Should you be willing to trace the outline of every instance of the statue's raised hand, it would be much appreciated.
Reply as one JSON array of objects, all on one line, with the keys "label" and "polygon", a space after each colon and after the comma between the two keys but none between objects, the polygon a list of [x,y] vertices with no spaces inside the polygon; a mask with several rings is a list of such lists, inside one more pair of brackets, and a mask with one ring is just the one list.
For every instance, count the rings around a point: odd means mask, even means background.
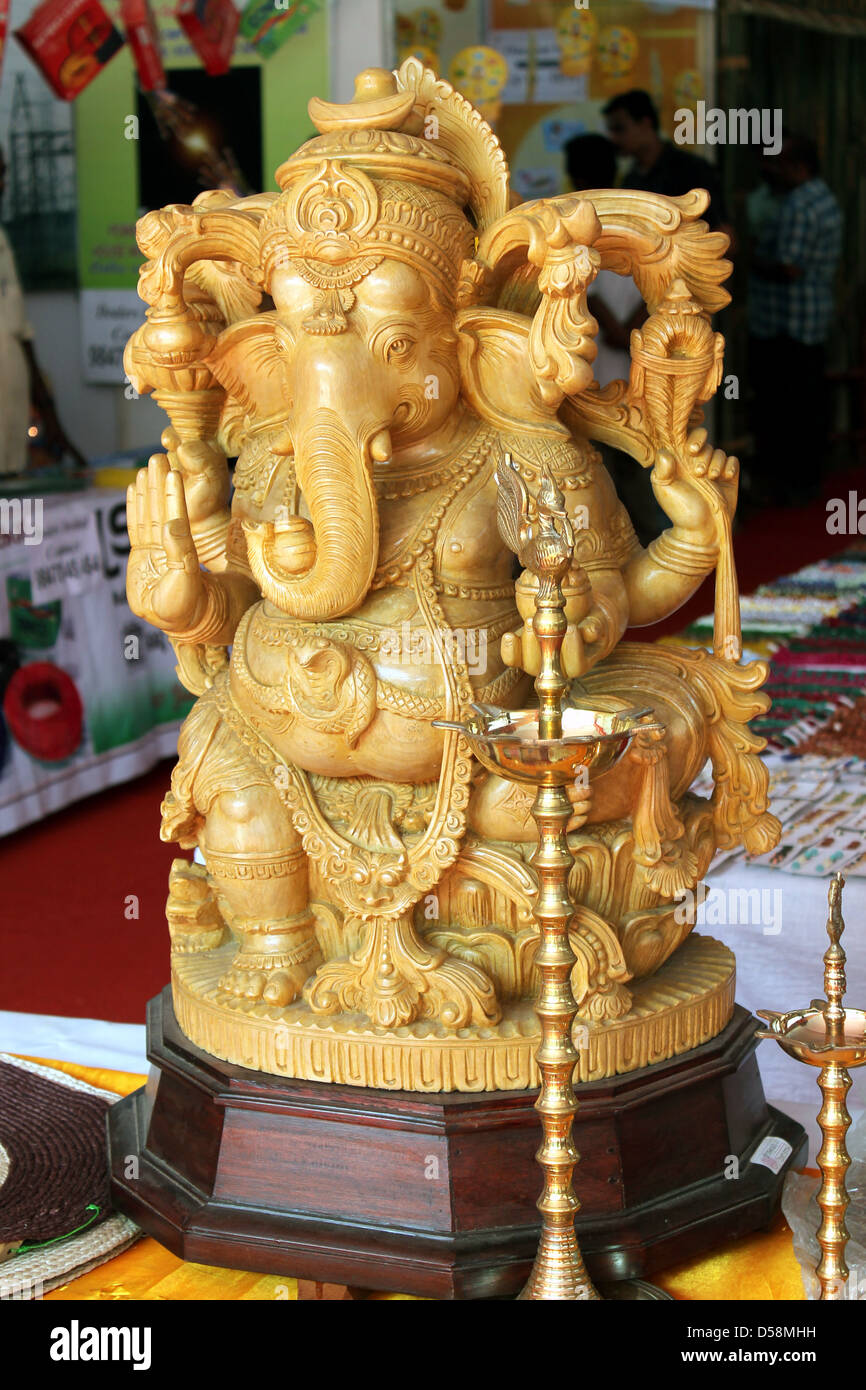
[{"label": "statue's raised hand", "polygon": [[700,428],[689,433],[684,450],[679,455],[665,448],[658,451],[651,477],[654,493],[660,505],[673,524],[701,546],[712,546],[717,540],[716,510],[720,508],[731,518],[736,505],[739,471],[737,458],[727,456],[723,450],[713,448],[707,441],[707,430]]},{"label": "statue's raised hand", "polygon": [[180,635],[194,629],[205,613],[207,602],[205,579],[200,567],[191,533],[182,480],[179,474],[173,471],[164,455],[154,455],[146,468],[139,471],[134,485],[127,489],[127,521],[131,545],[127,574],[127,597],[134,613],[171,635]]}]

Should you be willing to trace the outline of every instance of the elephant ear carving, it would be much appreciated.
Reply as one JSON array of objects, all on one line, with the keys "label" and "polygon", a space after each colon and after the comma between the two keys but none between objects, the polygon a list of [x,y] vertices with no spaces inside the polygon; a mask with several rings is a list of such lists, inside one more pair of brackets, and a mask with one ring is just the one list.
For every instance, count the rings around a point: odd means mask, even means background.
[{"label": "elephant ear carving", "polygon": [[[602,230],[592,204],[572,194],[569,198],[537,201],[514,209],[480,235],[476,258],[483,274],[461,281],[479,314],[484,314],[478,302],[490,298],[489,285],[530,264],[536,270],[540,302],[529,324],[528,356],[531,372],[550,419],[564,398],[588,387],[592,381],[591,363],[596,351],[592,338],[597,326],[587,308],[587,290],[598,269],[599,257],[592,247]],[[501,309],[517,324],[523,316]]]},{"label": "elephant ear carving", "polygon": [[557,420],[543,400],[529,357],[530,321],[521,315],[500,310],[481,307],[459,311],[456,320],[463,395],[477,414],[502,429],[511,432],[534,427],[567,435],[568,431]]},{"label": "elephant ear carving", "polygon": [[241,415],[255,425],[272,421],[276,424],[285,421],[291,404],[287,363],[287,355],[292,343],[287,329],[274,312],[267,312],[232,325],[221,333],[208,359],[208,365],[217,381],[223,386],[227,394],[223,423],[224,432],[235,433],[233,427]]}]

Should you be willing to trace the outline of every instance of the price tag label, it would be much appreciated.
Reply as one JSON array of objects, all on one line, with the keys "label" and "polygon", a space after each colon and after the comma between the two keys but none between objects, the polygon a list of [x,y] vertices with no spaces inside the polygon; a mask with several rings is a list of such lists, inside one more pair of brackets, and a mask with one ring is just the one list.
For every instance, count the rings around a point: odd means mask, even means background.
[{"label": "price tag label", "polygon": [[756,1163],[769,1169],[776,1174],[781,1171],[792,1152],[792,1146],[779,1136],[767,1136],[757,1147],[750,1160],[751,1163]]},{"label": "price tag label", "polygon": [[124,382],[123,355],[127,340],[144,319],[145,308],[135,290],[105,290],[83,289],[80,296],[82,344],[84,377],[89,384],[118,384]]}]

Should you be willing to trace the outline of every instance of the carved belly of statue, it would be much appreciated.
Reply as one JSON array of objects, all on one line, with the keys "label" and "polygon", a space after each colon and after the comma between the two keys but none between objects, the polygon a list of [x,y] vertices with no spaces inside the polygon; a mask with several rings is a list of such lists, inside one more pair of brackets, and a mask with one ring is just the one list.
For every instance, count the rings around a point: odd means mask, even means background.
[{"label": "carved belly of statue", "polygon": [[446,713],[446,683],[442,663],[463,662],[477,699],[505,703],[525,681],[521,672],[503,666],[499,654],[500,637],[517,625],[515,605],[501,599],[472,604],[465,623],[450,622],[440,631],[425,624],[411,590],[387,590],[348,621],[302,626],[260,603],[246,612],[235,637],[230,668],[231,697],[268,736],[282,756],[306,771],[340,777],[366,775],[420,783],[437,778],[442,761],[443,735],[431,726]]},{"label": "carved belly of statue", "polygon": [[[527,569],[517,582],[496,528],[496,468],[509,453],[530,499],[526,527],[542,526],[544,479],[561,489],[576,537],[562,653],[575,698],[602,708],[651,707],[654,717],[614,770],[573,794],[574,989],[591,1039],[579,1062],[582,1079],[633,1069],[715,1037],[733,1010],[733,957],[720,943],[696,937],[679,907],[722,846],[768,849],[777,831],[750,719],[764,708],[762,664],[743,664],[730,533],[738,467],[694,428],[695,411],[718,387],[722,345],[709,317],[726,302],[724,242],[699,220],[707,198],[605,190],[509,207],[507,164],[491,130],[459,95],[410,58],[394,78],[372,74],[349,105],[311,104],[318,133],[278,170],[279,193],[243,199],[219,192],[146,216],[138,227],[148,319],[127,348],[126,369],[139,390],[152,390],[173,424],[130,497],[130,604],[171,636],[182,677],[198,698],[183,730],[161,833],[202,853],[203,866],[176,860],[169,901],[175,1010],[186,1035],[220,1057],[277,1074],[410,1090],[521,1089],[535,1084],[533,825],[527,793],[485,773],[458,732],[433,729],[433,720],[464,721],[473,703],[525,707],[540,666],[530,615],[537,578]],[[632,341],[631,378],[599,390],[591,378],[595,328],[586,292],[601,266],[634,276],[650,315]],[[612,443],[647,469],[671,528],[642,550],[592,441]],[[716,627],[713,652],[622,642],[625,627],[649,625],[674,611],[716,570]],[[708,757],[716,780],[711,801],[689,791]],[[232,503],[226,457],[238,457]],[[439,137],[422,135],[431,114]]]}]

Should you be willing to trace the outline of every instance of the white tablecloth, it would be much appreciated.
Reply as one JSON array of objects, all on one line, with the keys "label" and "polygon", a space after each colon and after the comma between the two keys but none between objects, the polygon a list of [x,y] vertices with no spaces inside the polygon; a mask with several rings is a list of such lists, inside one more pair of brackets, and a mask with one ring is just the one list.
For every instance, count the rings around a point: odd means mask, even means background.
[{"label": "white tablecloth", "polygon": [[[708,887],[720,895],[715,899],[720,906],[731,905],[730,918],[742,900],[735,890],[747,890],[752,904],[761,904],[754,920],[696,927],[704,934],[715,936],[733,949],[737,960],[737,1002],[754,1013],[759,1009],[788,1010],[805,1007],[823,994],[823,955],[830,942],[826,932],[828,879],[795,875],[735,859],[707,877]],[[794,1115],[810,1132],[812,1163],[818,1134],[815,1118],[821,1105],[816,1069],[790,1059],[774,1041],[761,1041],[758,1048],[758,1060],[767,1099],[778,1108]],[[848,878],[843,894],[843,915],[847,926],[841,942],[847,954],[848,1004],[866,1008],[866,878]],[[847,1105],[853,1117],[866,1107],[866,1076],[855,1071]]]}]

